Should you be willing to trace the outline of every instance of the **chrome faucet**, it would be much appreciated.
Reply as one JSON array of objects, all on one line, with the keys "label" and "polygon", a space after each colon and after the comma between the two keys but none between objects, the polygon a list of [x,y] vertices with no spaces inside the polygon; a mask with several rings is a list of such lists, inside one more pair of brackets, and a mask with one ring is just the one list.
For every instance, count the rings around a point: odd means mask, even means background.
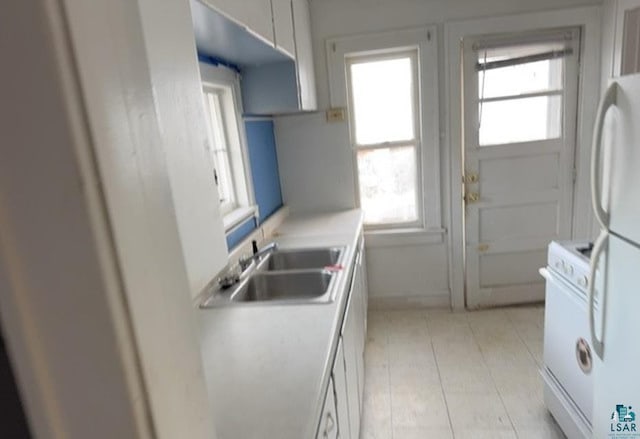
[{"label": "chrome faucet", "polygon": [[244,256],[239,259],[239,266],[243,272],[255,261],[259,261],[262,257],[278,249],[278,245],[275,241],[269,244],[258,250],[257,241],[254,240],[252,241],[253,253],[251,256]]}]

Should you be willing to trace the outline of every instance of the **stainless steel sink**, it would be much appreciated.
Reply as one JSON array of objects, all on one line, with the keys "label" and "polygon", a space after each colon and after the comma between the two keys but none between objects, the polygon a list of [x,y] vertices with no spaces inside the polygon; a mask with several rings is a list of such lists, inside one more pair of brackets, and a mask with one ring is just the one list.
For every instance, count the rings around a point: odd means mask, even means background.
[{"label": "stainless steel sink", "polygon": [[239,282],[229,288],[215,287],[199,307],[206,308],[247,304],[277,305],[290,303],[294,304],[309,303],[328,303],[334,301],[336,290],[335,284],[340,277],[341,269],[345,255],[345,247],[334,247],[287,249],[273,251],[262,257],[257,264],[252,264],[240,276]]},{"label": "stainless steel sink", "polygon": [[258,269],[264,271],[298,270],[313,269],[320,269],[338,264],[341,258],[344,249],[340,247],[331,247],[329,248],[322,248],[287,250],[278,250],[269,254],[267,258],[260,264]]},{"label": "stainless steel sink", "polygon": [[312,271],[283,272],[275,273],[256,273],[250,277],[235,290],[229,299],[233,302],[267,302],[298,301],[323,302],[331,301],[331,282],[335,273],[328,271]]}]

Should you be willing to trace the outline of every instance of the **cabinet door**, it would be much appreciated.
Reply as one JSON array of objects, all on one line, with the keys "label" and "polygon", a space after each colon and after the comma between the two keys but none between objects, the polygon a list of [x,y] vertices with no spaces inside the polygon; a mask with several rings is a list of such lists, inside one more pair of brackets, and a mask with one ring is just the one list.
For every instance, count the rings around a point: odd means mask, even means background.
[{"label": "cabinet door", "polygon": [[359,253],[356,262],[357,278],[359,282],[359,289],[356,296],[358,300],[360,313],[357,325],[360,332],[358,336],[358,353],[357,358],[360,409],[362,415],[362,408],[364,384],[364,353],[366,340],[367,328],[368,299],[366,263],[365,258],[364,238],[360,237]]},{"label": "cabinet door", "polygon": [[363,329],[363,344],[366,339],[367,326],[368,304],[368,285],[366,265],[365,249],[364,236],[361,234],[359,246],[359,252],[357,262],[357,268],[359,271],[359,276],[361,292],[360,291],[363,313],[363,323],[362,321]]},{"label": "cabinet door", "polygon": [[338,431],[336,411],[336,405],[333,380],[330,379],[324,403],[322,415],[320,420],[316,439],[338,439]]},{"label": "cabinet door", "polygon": [[231,19],[246,27],[257,36],[273,45],[274,41],[274,36],[271,5],[271,0],[204,0],[204,3],[213,7]]},{"label": "cabinet door", "polygon": [[640,72],[640,3],[635,8],[625,11],[623,25],[621,67],[621,75],[626,75]]},{"label": "cabinet door", "polygon": [[345,362],[343,342],[342,336],[340,337],[333,366],[332,377],[335,389],[338,430],[338,436],[342,439],[347,439],[351,438],[349,420],[348,397],[348,393]]},{"label": "cabinet door", "polygon": [[313,110],[317,109],[315,76],[313,54],[309,8],[308,0],[293,0],[292,2],[295,45],[295,53],[298,82],[299,99],[300,109],[305,110]]},{"label": "cabinet door", "polygon": [[295,58],[295,47],[293,21],[292,10],[292,0],[272,0],[273,21],[275,41],[275,46],[280,50],[285,52]]},{"label": "cabinet door", "polygon": [[603,50],[602,61],[604,65],[603,75],[608,79],[611,75],[615,77],[635,72],[638,65],[638,36],[637,32],[638,26],[638,8],[640,8],[640,0],[616,0],[605,2],[603,6]]},{"label": "cabinet door", "polygon": [[352,438],[359,438],[361,405],[360,398],[360,378],[358,374],[360,362],[360,345],[359,338],[362,332],[359,328],[359,323],[361,312],[359,308],[359,286],[357,268],[357,264],[354,268],[350,293],[348,299],[343,326],[343,337],[346,372],[349,415],[349,423]]}]

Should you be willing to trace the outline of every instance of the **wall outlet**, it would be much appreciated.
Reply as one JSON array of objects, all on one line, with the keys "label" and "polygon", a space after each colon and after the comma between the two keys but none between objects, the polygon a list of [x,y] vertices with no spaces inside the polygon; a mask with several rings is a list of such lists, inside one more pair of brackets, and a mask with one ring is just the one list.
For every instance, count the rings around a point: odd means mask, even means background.
[{"label": "wall outlet", "polygon": [[345,118],[346,110],[343,106],[339,108],[332,108],[327,110],[326,113],[326,118],[327,122],[341,122],[345,121]]}]

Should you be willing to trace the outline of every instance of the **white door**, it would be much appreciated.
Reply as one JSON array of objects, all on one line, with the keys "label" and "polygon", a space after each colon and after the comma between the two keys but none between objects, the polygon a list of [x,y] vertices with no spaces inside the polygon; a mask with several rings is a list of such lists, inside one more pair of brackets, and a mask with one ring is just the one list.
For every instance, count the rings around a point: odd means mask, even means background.
[{"label": "white door", "polygon": [[567,29],[533,33],[465,38],[463,45],[464,144],[466,301],[469,308],[506,304],[525,303],[544,299],[544,283],[537,270],[545,264],[547,244],[552,240],[571,238],[579,47],[580,29]]}]

